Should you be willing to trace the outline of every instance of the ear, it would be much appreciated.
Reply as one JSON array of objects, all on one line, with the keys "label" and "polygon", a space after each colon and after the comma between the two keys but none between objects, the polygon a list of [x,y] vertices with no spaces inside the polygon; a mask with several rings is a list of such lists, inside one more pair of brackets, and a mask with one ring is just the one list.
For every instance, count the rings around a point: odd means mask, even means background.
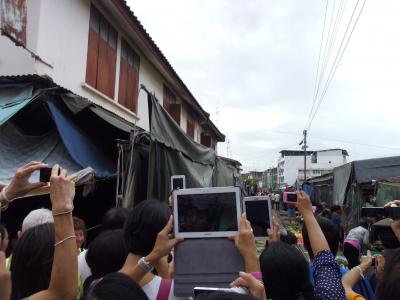
[{"label": "ear", "polygon": [[18,240],[19,239],[22,237],[23,233],[20,229],[17,233]]}]

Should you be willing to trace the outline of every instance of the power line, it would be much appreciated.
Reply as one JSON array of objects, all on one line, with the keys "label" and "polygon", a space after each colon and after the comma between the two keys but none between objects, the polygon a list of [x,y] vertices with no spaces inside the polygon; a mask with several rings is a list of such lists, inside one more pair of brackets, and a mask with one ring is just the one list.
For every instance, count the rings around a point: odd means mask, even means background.
[{"label": "power line", "polygon": [[323,40],[325,29],[326,19],[328,8],[328,0],[326,2],[325,14],[324,17],[324,21],[321,39],[320,45],[318,58],[317,69],[314,87],[314,91],[313,96],[314,94],[312,105],[308,118],[308,120],[310,119],[316,102],[316,92],[318,79],[320,62],[321,60],[321,53],[323,41],[324,39]]},{"label": "power line", "polygon": [[323,92],[321,100],[317,108],[318,111],[318,108],[321,104],[323,100],[331,82],[339,65],[345,51],[352,35],[363,10],[366,0],[365,0],[358,15],[356,20],[344,47],[342,52],[341,53],[337,64],[334,67],[333,72],[332,74],[332,68],[328,78],[328,80]]},{"label": "power line", "polygon": [[[367,0],[364,0],[364,2],[362,6],[355,22],[343,49],[341,53],[340,51],[341,49],[344,41],[345,41],[348,30],[350,27],[353,18],[358,6],[359,0],[357,0],[357,2],[355,6],[349,22],[342,40],[338,51],[328,77],[328,79],[320,99],[312,117],[310,121],[307,129],[309,130],[315,117],[318,110],[323,101],[328,88],[333,78],[342,58],[345,51],[359,19],[359,17],[360,17],[364,7]],[[339,61],[338,59],[339,56]]]},{"label": "power line", "polygon": [[332,21],[335,9],[335,2],[337,1],[334,1],[332,9],[332,12],[329,26],[328,35],[326,41],[325,47],[323,60],[322,71],[320,74],[320,77],[318,83],[317,90],[315,96],[315,98],[318,98],[318,96],[321,84],[324,77],[328,61],[327,52],[328,45],[329,43],[331,28]]}]

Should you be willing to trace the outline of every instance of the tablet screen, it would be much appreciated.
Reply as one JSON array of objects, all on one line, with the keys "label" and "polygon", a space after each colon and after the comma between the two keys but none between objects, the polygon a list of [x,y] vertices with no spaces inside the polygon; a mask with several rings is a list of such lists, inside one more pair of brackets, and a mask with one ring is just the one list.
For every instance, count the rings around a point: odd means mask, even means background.
[{"label": "tablet screen", "polygon": [[251,223],[255,238],[256,237],[262,237],[267,236],[267,229],[270,228],[270,209],[268,200],[259,200],[255,201],[246,201],[244,202],[247,220]]},{"label": "tablet screen", "polygon": [[297,202],[297,194],[295,193],[287,193],[287,202]]},{"label": "tablet screen", "polygon": [[172,189],[174,190],[181,189],[185,188],[184,187],[184,182],[183,184],[184,179],[182,178],[174,178],[172,179],[173,185]]},{"label": "tablet screen", "polygon": [[234,231],[238,231],[236,200],[236,193],[232,192],[230,193],[217,193],[195,194],[185,194],[177,195],[177,202],[178,222],[179,232],[213,232]]}]

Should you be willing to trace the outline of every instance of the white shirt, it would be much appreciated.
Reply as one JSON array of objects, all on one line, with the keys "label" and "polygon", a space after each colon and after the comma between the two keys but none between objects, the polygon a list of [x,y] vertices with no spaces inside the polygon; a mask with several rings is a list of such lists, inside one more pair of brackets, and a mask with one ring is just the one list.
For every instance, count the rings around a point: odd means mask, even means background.
[{"label": "white shirt", "polygon": [[[151,300],[155,300],[157,297],[161,282],[161,277],[157,276],[153,276],[155,277],[148,283],[142,287],[143,291],[146,293],[147,297]],[[172,280],[172,283],[168,300],[190,300],[193,298],[189,297],[175,297],[173,292],[174,288],[174,283]]]},{"label": "white shirt", "polygon": [[87,263],[86,258],[87,249],[84,249],[78,256],[78,270],[81,276],[82,280],[82,282],[86,282],[85,281],[88,277],[92,275],[91,269],[90,268]]}]

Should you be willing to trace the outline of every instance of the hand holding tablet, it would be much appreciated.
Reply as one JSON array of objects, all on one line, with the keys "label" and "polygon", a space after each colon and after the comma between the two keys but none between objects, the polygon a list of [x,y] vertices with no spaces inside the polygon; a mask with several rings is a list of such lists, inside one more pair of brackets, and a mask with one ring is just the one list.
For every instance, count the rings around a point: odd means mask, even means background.
[{"label": "hand holding tablet", "polygon": [[243,197],[243,209],[247,219],[250,223],[252,227],[254,235],[256,240],[268,240],[267,230],[272,228],[272,207],[270,198],[267,196],[256,196],[254,197]]}]

